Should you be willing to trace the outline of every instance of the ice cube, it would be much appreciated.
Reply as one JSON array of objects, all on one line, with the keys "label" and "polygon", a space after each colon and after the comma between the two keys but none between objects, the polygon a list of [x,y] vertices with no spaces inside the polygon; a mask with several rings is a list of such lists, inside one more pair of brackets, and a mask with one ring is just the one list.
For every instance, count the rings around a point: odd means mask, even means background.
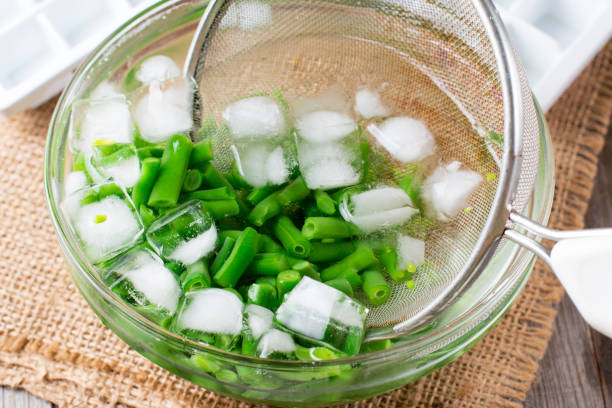
[{"label": "ice cube", "polygon": [[245,315],[248,329],[249,328],[254,339],[258,339],[272,328],[274,313],[268,309],[258,305],[250,304],[245,307]]},{"label": "ice cube", "polygon": [[66,196],[70,195],[87,185],[87,177],[84,171],[72,171],[65,176],[64,183],[64,191]]},{"label": "ice cube", "polygon": [[368,233],[404,224],[418,212],[418,210],[407,206],[399,208],[363,215],[353,215],[349,220],[363,231]]},{"label": "ice cube", "polygon": [[341,143],[334,142],[323,144],[315,144],[303,141],[298,141],[298,159],[301,172],[305,179],[307,186],[311,189],[328,189],[352,185],[358,183],[361,178],[361,170],[353,164],[359,160],[357,153]]},{"label": "ice cube", "polygon": [[285,158],[285,154],[282,147],[279,146],[271,152],[268,157],[266,161],[265,170],[266,176],[269,184],[275,185],[279,185],[284,183],[288,180],[289,176],[289,171],[288,164]]},{"label": "ice cube", "polygon": [[420,161],[434,153],[435,143],[433,136],[427,128],[424,122],[408,117],[395,117],[387,119],[379,126],[371,124],[366,128],[376,139],[378,143],[384,147],[392,157],[404,163],[412,163]]},{"label": "ice cube", "polygon": [[147,58],[143,61],[135,75],[136,79],[145,85],[150,83],[155,80],[162,81],[182,75],[180,69],[172,59],[164,55],[156,55]]},{"label": "ice cube", "polygon": [[462,163],[455,161],[447,165],[440,165],[434,171],[425,181],[423,187],[423,198],[430,204],[432,213],[441,221],[447,221],[451,218],[456,215],[467,206],[469,198],[483,180],[481,175],[469,169],[462,169]]},{"label": "ice cube", "polygon": [[81,189],[66,198],[62,204],[62,208],[68,217],[75,232],[81,243],[86,254],[92,263],[97,263],[109,259],[138,242],[142,236],[144,228],[139,216],[125,190],[115,183],[96,184],[90,188]]},{"label": "ice cube", "polygon": [[127,145],[125,146],[118,145],[110,147],[116,147],[117,150],[106,153],[107,149],[94,147],[94,153],[92,162],[99,174],[107,178],[111,178],[119,184],[127,188],[134,187],[140,176],[140,161],[136,149],[133,145]]},{"label": "ice cube", "polygon": [[389,109],[384,106],[381,101],[378,92],[364,89],[357,92],[355,98],[355,112],[366,119],[369,119],[375,117],[386,116],[390,114]]},{"label": "ice cube", "polygon": [[326,143],[335,141],[346,137],[357,130],[357,125],[349,115],[339,112],[324,110],[309,112],[297,119],[296,128],[300,137],[309,142],[314,143]]},{"label": "ice cube", "polygon": [[92,92],[90,95],[90,99],[98,99],[120,97],[124,97],[117,89],[116,85],[108,81],[102,81]]},{"label": "ice cube", "polygon": [[189,329],[199,331],[203,333],[220,334],[235,336],[239,334],[242,328],[242,324],[243,304],[236,294],[224,289],[212,288],[186,293],[184,304],[178,315],[177,326],[179,330]]},{"label": "ice cube", "polygon": [[146,236],[147,241],[156,252],[164,259],[176,261],[189,265],[206,256],[215,249],[217,238],[217,231],[211,216],[199,200],[191,200],[170,211],[153,222],[147,231]]},{"label": "ice cube", "polygon": [[236,101],[228,105],[223,112],[223,117],[227,124],[234,139],[255,138],[270,138],[283,135],[286,129],[286,124],[284,115],[280,107],[274,98],[266,96],[255,96]]},{"label": "ice cube", "polygon": [[398,269],[406,269],[409,263],[417,267],[423,264],[425,260],[425,242],[421,240],[404,235],[398,233],[397,240],[397,256],[398,254],[397,265]]},{"label": "ice cube", "polygon": [[134,117],[139,129],[141,137],[146,141],[152,143],[164,142],[171,134],[189,131],[193,126],[192,110],[195,85],[192,79],[173,78],[163,81],[154,81],[137,91],[132,107]]},{"label": "ice cube", "polygon": [[296,348],[295,342],[290,334],[277,329],[271,329],[263,335],[257,346],[257,352],[260,358],[266,358],[273,354],[290,354],[295,352]]},{"label": "ice cube", "polygon": [[69,132],[71,139],[71,146],[74,151],[81,151],[87,156],[91,153],[95,145],[101,143],[116,143],[121,144],[133,142],[134,127],[127,102],[123,96],[98,99],[81,100],[74,103],[71,114]]},{"label": "ice cube", "polygon": [[254,187],[261,187],[269,184],[274,185],[282,184],[287,181],[289,174],[289,169],[284,154],[283,148],[279,146],[275,148],[256,142],[251,142],[247,143],[241,143],[237,145],[233,145],[232,148],[240,173],[247,183]]},{"label": "ice cube", "polygon": [[121,256],[104,270],[105,280],[110,283],[111,289],[126,280],[131,284],[135,291],[128,290],[130,297],[139,304],[143,306],[149,302],[165,309],[171,314],[175,312],[182,292],[178,282],[173,273],[165,267],[163,261],[149,250],[144,248],[136,248]]},{"label": "ice cube", "polygon": [[343,293],[323,283],[304,277],[293,290],[286,295],[283,302],[276,312],[275,318],[277,322],[297,335],[307,340],[343,351],[350,355],[356,354],[359,350],[365,331],[366,308]]}]

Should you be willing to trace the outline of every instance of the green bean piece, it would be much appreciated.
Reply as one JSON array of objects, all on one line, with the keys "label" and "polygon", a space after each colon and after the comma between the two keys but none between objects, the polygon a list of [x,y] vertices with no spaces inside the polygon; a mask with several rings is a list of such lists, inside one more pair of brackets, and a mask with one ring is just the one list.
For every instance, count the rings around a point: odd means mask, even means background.
[{"label": "green bean piece", "polygon": [[225,187],[233,191],[234,189],[230,182],[210,163],[205,163],[198,168],[201,172],[203,177],[203,183],[206,187],[211,188],[218,188]]},{"label": "green bean piece", "polygon": [[185,195],[185,201],[192,199],[198,199],[203,201],[222,200],[232,200],[236,198],[234,191],[226,187],[221,187],[217,188],[209,189],[194,191],[189,193]]},{"label": "green bean piece", "polygon": [[282,210],[282,205],[278,201],[279,191],[271,194],[255,206],[248,215],[247,219],[251,223],[259,227],[261,227],[267,220],[276,216],[280,214]]},{"label": "green bean piece", "polygon": [[272,238],[265,234],[260,234],[260,243],[259,252],[268,253],[274,253],[283,252],[285,249]]},{"label": "green bean piece", "polygon": [[146,227],[150,226],[157,217],[152,209],[143,204],[139,208],[139,214],[143,222]]},{"label": "green bean piece", "polygon": [[303,177],[299,176],[286,186],[279,192],[278,199],[279,203],[285,206],[298,202],[306,198],[311,193],[307,186]]},{"label": "green bean piece", "polygon": [[310,262],[305,260],[288,257],[288,261],[291,268],[292,269],[299,272],[303,276],[307,276],[317,281],[321,281],[320,275],[315,265]]},{"label": "green bean piece", "polygon": [[351,241],[339,241],[335,242],[311,242],[311,251],[308,260],[315,263],[319,263],[334,262],[342,259],[354,252],[355,248],[355,244]]},{"label": "green bean piece", "polygon": [[406,269],[397,269],[397,253],[394,247],[385,247],[378,250],[377,254],[387,273],[394,281],[400,283],[410,279],[413,275]]},{"label": "green bean piece", "polygon": [[302,229],[302,232],[306,238],[310,240],[315,239],[320,239],[331,238],[338,239],[349,238],[358,234],[360,230],[353,224],[337,218],[329,217],[309,217],[305,219]]},{"label": "green bean piece", "polygon": [[253,187],[246,181],[241,173],[236,161],[234,161],[231,166],[231,170],[225,176],[235,188],[240,189],[249,189]]},{"label": "green bean piece", "polygon": [[202,201],[202,203],[206,208],[214,219],[216,220],[232,216],[238,215],[240,211],[238,203],[236,200],[213,200],[211,201]]},{"label": "green bean piece", "polygon": [[262,283],[267,284],[273,287],[276,287],[276,277],[274,276],[260,276],[255,279],[255,283]]},{"label": "green bean piece", "polygon": [[184,266],[181,263],[173,261],[171,262],[167,262],[164,264],[166,268],[173,272],[176,276],[180,276],[185,270]]},{"label": "green bean piece", "polygon": [[421,189],[420,182],[417,177],[417,176],[413,174],[409,174],[402,178],[399,183],[399,187],[404,190],[411,200],[413,204],[419,208],[422,208],[421,195]]},{"label": "green bean piece", "polygon": [[212,138],[209,137],[195,144],[191,155],[189,163],[189,167],[192,168],[199,166],[212,160],[213,159],[212,142]]},{"label": "green bean piece", "polygon": [[336,212],[335,202],[325,191],[321,190],[317,190],[314,192],[314,196],[317,208],[323,213],[327,215],[332,215]]},{"label": "green bean piece", "polygon": [[361,345],[360,354],[362,354],[379,351],[385,350],[392,347],[393,345],[392,341],[388,339],[383,340],[374,341],[367,343]]},{"label": "green bean piece", "polygon": [[345,278],[337,278],[324,282],[324,283],[342,292],[351,297],[354,295],[351,283]]},{"label": "green bean piece", "polygon": [[204,260],[200,260],[186,267],[185,271],[181,275],[179,280],[184,293],[195,291],[211,287],[211,280],[206,262]]},{"label": "green bean piece", "polygon": [[196,190],[201,186],[202,182],[202,176],[199,170],[195,169],[192,169],[187,172],[183,185],[183,191],[188,192],[192,192]]},{"label": "green bean piece", "polygon": [[194,362],[202,369],[206,372],[212,373],[216,373],[222,369],[219,361],[215,358],[209,355],[203,354],[195,354],[191,356],[190,360]]},{"label": "green bean piece", "polygon": [[159,171],[161,159],[155,158],[147,158],[142,161],[140,177],[134,186],[131,194],[132,200],[136,208],[138,208],[147,202]]},{"label": "green bean piece", "polygon": [[276,191],[276,187],[272,186],[265,186],[263,187],[254,188],[247,196],[246,199],[251,205],[255,206],[264,199],[275,191]]},{"label": "green bean piece", "polygon": [[241,293],[237,290],[231,287],[227,287],[229,288],[222,288],[225,290],[235,294],[240,300],[242,302],[244,302],[244,298],[245,299]]},{"label": "green bean piece", "polygon": [[234,240],[237,240],[242,233],[244,231],[240,230],[224,230],[219,232],[219,235],[220,239],[224,240],[225,238],[230,237],[234,238]]},{"label": "green bean piece", "polygon": [[255,255],[248,269],[248,274],[255,276],[275,276],[279,273],[290,268],[287,256],[283,253],[260,253]]},{"label": "green bean piece", "polygon": [[316,202],[315,204],[311,204],[307,205],[304,211],[305,217],[324,217],[328,215],[324,213],[316,206]]},{"label": "green bean piece", "polygon": [[156,158],[160,158],[163,156],[163,152],[165,148],[165,144],[160,143],[158,144],[152,144],[147,146],[141,147],[137,149],[137,153],[140,159],[142,160],[149,157]]},{"label": "green bean piece", "polygon": [[354,289],[358,288],[358,287],[362,286],[363,282],[362,278],[359,274],[355,269],[346,269],[339,274],[336,279],[346,279]]},{"label": "green bean piece", "polygon": [[300,231],[287,216],[279,216],[274,225],[274,232],[276,236],[290,255],[301,258],[306,258],[309,256],[311,248],[310,243],[303,235]]},{"label": "green bean piece", "polygon": [[384,304],[390,296],[391,290],[382,273],[376,270],[370,269],[362,272],[363,285],[362,286],[364,292],[372,305],[377,306]]},{"label": "green bean piece", "polygon": [[347,270],[353,270],[357,272],[377,262],[377,258],[374,255],[373,251],[368,247],[364,245],[360,245],[353,253],[334,264],[321,271],[321,276],[324,282],[325,281],[337,278],[342,273]]},{"label": "green bean piece", "polygon": [[294,270],[287,270],[279,273],[276,277],[276,286],[280,299],[284,294],[288,293],[298,284],[302,277],[300,273]]},{"label": "green bean piece", "polygon": [[255,304],[264,307],[268,309],[275,309],[277,303],[276,292],[275,287],[269,285],[264,283],[253,283],[248,290],[247,303],[251,304]]},{"label": "green bean piece", "polygon": [[228,236],[223,239],[223,243],[214,260],[210,268],[210,272],[214,275],[221,267],[225,262],[229,256],[235,243],[236,239],[230,236]]},{"label": "green bean piece", "polygon": [[258,247],[258,232],[251,227],[247,227],[241,234],[236,241],[229,256],[219,270],[215,273],[213,278],[214,282],[221,286],[226,288],[230,287],[234,287],[253,259]]},{"label": "green bean piece", "polygon": [[242,338],[241,350],[241,354],[249,356],[255,356],[258,342],[251,334],[245,334]]},{"label": "green bean piece", "polygon": [[183,184],[191,152],[193,148],[193,144],[186,136],[179,134],[174,134],[168,141],[162,157],[157,179],[154,184],[147,205],[154,208],[167,208],[176,206]]},{"label": "green bean piece", "polygon": [[369,174],[371,160],[370,159],[371,147],[369,141],[361,141],[359,145],[360,153],[363,165],[362,166],[363,172],[362,179],[364,182],[368,182],[368,178]]},{"label": "green bean piece", "polygon": [[234,383],[238,382],[238,375],[233,371],[226,369],[222,369],[215,373],[216,378],[220,381],[227,383]]}]

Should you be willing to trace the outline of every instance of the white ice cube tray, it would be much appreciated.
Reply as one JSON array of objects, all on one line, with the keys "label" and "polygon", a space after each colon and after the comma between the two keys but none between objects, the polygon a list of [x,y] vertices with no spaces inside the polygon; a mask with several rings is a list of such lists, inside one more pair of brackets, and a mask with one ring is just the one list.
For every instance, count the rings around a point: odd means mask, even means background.
[{"label": "white ice cube tray", "polygon": [[612,34],[612,0],[492,0],[496,5],[523,62],[531,87],[543,109],[547,111],[557,99],[609,39]]},{"label": "white ice cube tray", "polygon": [[23,109],[37,106],[59,92],[67,83],[74,69],[79,63],[100,41],[137,12],[154,3],[156,0],[0,0],[0,91],[0,116],[12,114]]},{"label": "white ice cube tray", "polygon": [[[152,4],[156,0],[0,0],[0,55],[4,56],[0,64],[0,117],[41,104],[62,89],[68,81],[74,68],[101,40],[138,11]],[[520,53],[532,88],[544,110],[548,109],[612,35],[612,0],[494,0]]]}]

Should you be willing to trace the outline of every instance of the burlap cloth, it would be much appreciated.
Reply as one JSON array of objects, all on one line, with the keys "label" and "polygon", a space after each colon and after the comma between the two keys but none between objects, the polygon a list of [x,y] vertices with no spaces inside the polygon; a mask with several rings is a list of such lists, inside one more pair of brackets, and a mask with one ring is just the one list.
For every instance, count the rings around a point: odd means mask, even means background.
[{"label": "burlap cloth", "polygon": [[[159,368],[129,348],[101,323],[78,293],[67,272],[56,241],[44,197],[42,171],[45,135],[55,102],[50,102],[38,109],[24,112],[0,123],[0,384],[22,388],[60,406],[94,407],[98,406],[169,407],[210,406],[223,407],[248,405],[202,389]],[[497,327],[472,349],[456,361],[415,383],[373,399],[361,402],[356,406],[510,406],[520,406],[533,380],[550,338],[556,313],[555,307],[564,292],[548,268],[538,264],[520,298]],[[612,113],[612,42],[610,42],[551,110],[547,116],[554,142],[557,180],[556,197],[550,225],[565,229],[582,227],[597,167],[598,155],[603,145]]]}]

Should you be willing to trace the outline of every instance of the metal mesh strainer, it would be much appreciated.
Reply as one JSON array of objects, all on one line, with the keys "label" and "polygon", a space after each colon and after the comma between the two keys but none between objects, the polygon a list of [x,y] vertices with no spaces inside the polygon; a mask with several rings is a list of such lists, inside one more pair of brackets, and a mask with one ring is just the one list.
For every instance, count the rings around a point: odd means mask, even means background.
[{"label": "metal mesh strainer", "polygon": [[[254,0],[212,0],[202,18],[187,59],[185,70],[200,82],[201,110],[220,118],[223,109],[229,102],[257,92],[281,90],[287,99],[317,95],[339,85],[348,100],[362,86],[382,86],[381,97],[398,113],[424,120],[436,139],[440,161],[458,160],[481,174],[495,173],[496,180],[483,183],[470,201],[472,211],[460,215],[449,224],[436,227],[426,236],[426,256],[430,265],[417,276],[414,291],[396,284],[388,303],[372,310],[368,317],[369,339],[395,335],[427,321],[463,291],[476,276],[493,252],[505,230],[511,209],[520,212],[528,201],[535,179],[539,153],[536,111],[525,75],[490,3],[484,0],[455,0],[311,1],[277,0],[259,3]],[[505,136],[504,147],[494,145],[489,132]],[[219,146],[221,158],[230,152]]]}]

